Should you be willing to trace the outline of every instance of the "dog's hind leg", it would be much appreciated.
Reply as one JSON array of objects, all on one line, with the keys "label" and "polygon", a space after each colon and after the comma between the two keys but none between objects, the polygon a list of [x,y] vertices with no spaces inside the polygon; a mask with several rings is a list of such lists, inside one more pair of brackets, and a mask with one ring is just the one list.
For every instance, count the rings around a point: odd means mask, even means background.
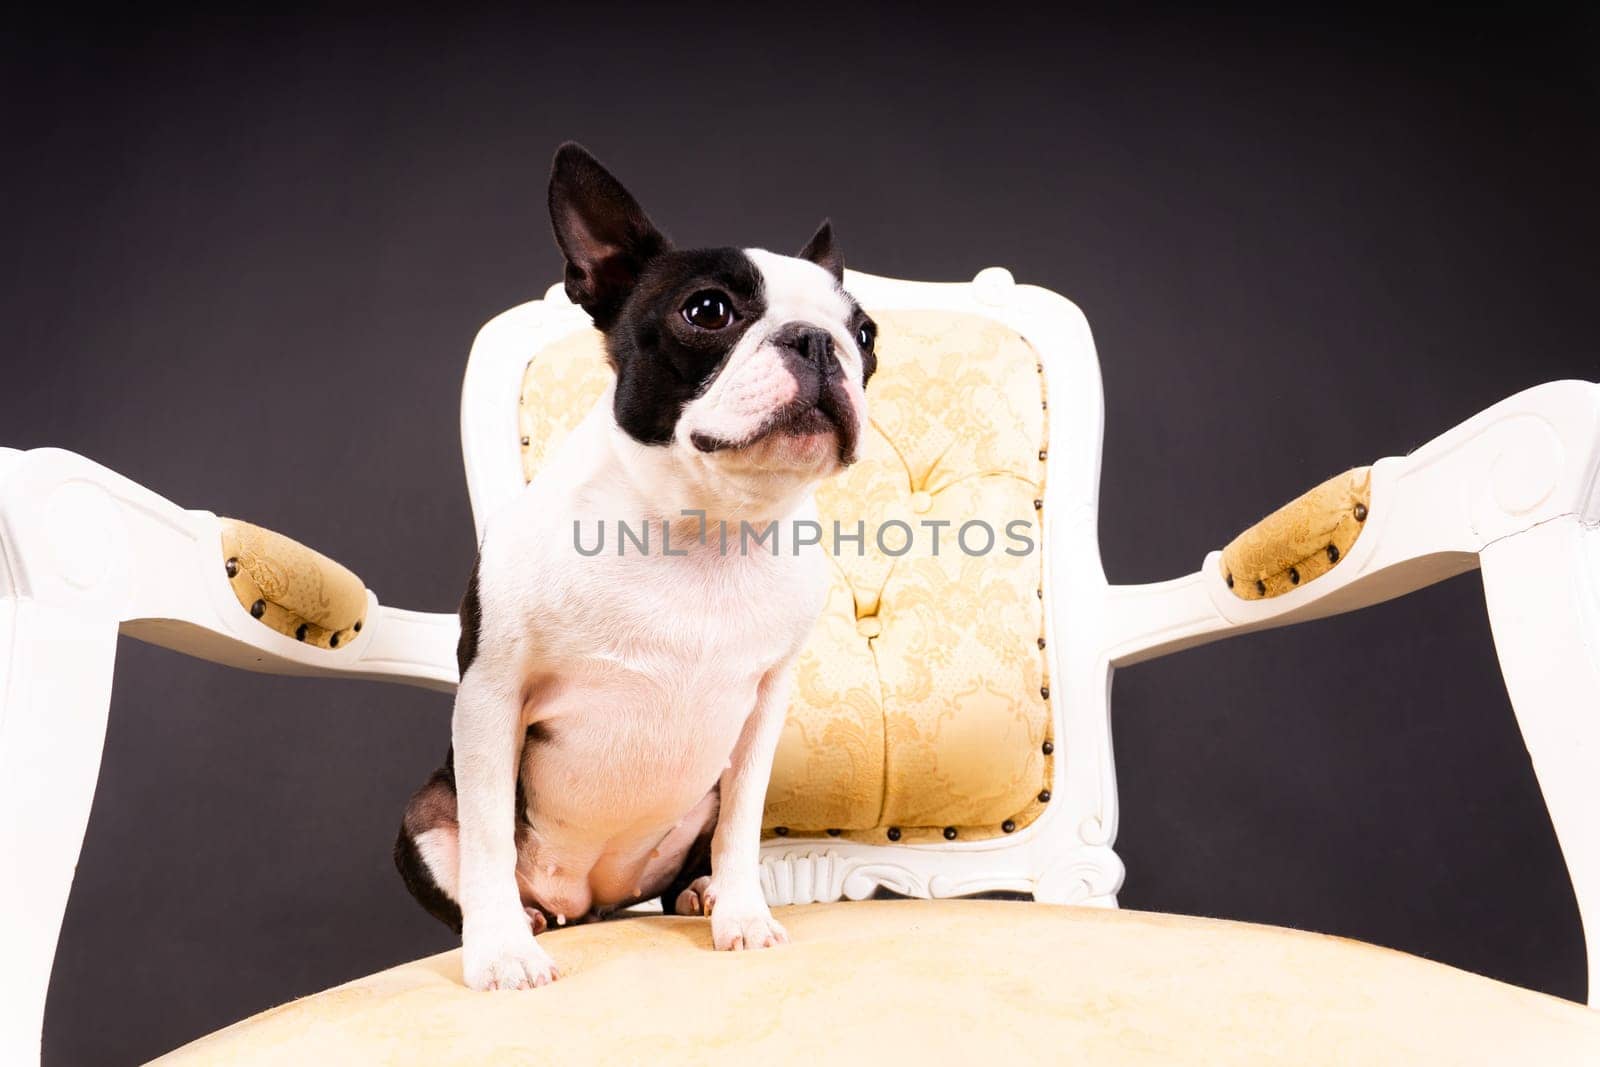
[{"label": "dog's hind leg", "polygon": [[[681,868],[672,878],[660,896],[663,913],[697,917],[707,913],[705,890],[710,880],[711,870],[711,843],[716,824],[717,812],[713,807],[712,816],[685,854]],[[712,790],[712,801],[720,807],[720,785]]]},{"label": "dog's hind leg", "polygon": [[395,864],[408,890],[427,912],[460,935],[462,918],[459,902],[459,833],[456,790],[452,762],[447,756],[446,765],[432,775],[408,802],[394,849]]},{"label": "dog's hind leg", "polygon": [[[408,802],[393,852],[395,864],[407,888],[427,912],[457,933],[461,933],[462,918],[459,902],[459,825],[457,819],[457,797],[452,754],[448,755],[444,766],[432,775]],[[525,909],[534,935],[544,932],[548,924],[547,917],[525,899]],[[527,824],[519,819],[518,831],[519,845],[527,833]],[[518,802],[520,812],[523,800],[519,781]]]}]

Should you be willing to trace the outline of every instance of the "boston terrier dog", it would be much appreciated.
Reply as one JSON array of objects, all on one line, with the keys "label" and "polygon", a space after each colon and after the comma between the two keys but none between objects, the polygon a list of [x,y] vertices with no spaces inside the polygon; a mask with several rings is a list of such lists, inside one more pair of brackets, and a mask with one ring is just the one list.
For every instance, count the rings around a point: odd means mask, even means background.
[{"label": "boston terrier dog", "polygon": [[[491,518],[462,606],[451,753],[406,807],[394,857],[407,886],[424,908],[462,935],[465,983],[477,990],[528,988],[554,981],[558,969],[535,936],[549,926],[589,920],[658,896],[669,913],[709,916],[715,949],[753,949],[787,942],[758,884],[758,854],[764,797],[787,706],[791,667],[816,621],[826,589],[823,550],[786,532],[815,517],[812,487],[855,460],[866,418],[864,387],[875,369],[875,325],[843,287],[843,262],[827,222],[795,258],[756,249],[675,249],[618,181],[580,146],[568,143],[555,154],[548,202],[569,296],[601,330],[614,381],[516,501]],[[620,522],[646,531],[647,551],[621,537],[595,555],[593,539]],[[781,552],[740,534],[778,524]]]}]

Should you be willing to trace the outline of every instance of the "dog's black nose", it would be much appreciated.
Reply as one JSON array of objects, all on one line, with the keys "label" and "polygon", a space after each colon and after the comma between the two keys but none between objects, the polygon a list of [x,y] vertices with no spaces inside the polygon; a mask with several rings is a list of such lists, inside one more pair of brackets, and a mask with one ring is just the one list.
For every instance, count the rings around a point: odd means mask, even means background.
[{"label": "dog's black nose", "polygon": [[781,328],[774,336],[774,343],[796,353],[808,362],[823,370],[830,370],[835,364],[833,338],[827,331],[804,323],[791,323]]}]

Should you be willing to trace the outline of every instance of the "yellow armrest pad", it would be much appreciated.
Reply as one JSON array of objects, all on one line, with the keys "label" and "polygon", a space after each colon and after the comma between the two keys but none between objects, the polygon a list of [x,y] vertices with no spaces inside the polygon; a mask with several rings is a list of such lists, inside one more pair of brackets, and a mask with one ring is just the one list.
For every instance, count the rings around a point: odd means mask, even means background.
[{"label": "yellow armrest pad", "polygon": [[362,627],[369,599],[363,582],[351,571],[319,553],[281,534],[235,519],[221,518],[223,559],[230,584],[241,605],[257,620],[286,636],[324,648],[336,648]]},{"label": "yellow armrest pad", "polygon": [[1328,572],[1342,560],[1360,535],[1370,507],[1371,467],[1359,467],[1329,479],[1245,530],[1224,548],[1221,562],[1224,578],[1235,595],[1246,601],[1277,596]]}]

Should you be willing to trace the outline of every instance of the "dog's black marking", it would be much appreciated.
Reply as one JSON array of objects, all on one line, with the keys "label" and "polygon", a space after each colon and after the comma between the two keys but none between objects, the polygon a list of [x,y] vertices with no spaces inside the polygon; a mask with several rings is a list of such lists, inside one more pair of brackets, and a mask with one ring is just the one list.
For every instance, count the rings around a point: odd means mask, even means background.
[{"label": "dog's black marking", "polygon": [[482,620],[481,604],[479,596],[479,559],[475,558],[464,595],[459,608],[460,632],[457,648],[458,673],[463,678],[468,668],[476,657]]},{"label": "dog's black marking", "polygon": [[[764,283],[759,269],[741,249],[723,248],[685,252],[665,251],[649,263],[614,324],[605,333],[607,355],[618,376],[613,409],[618,426],[641,443],[658,446],[670,443],[684,407],[709,386],[751,324],[766,314]],[[681,310],[690,299],[709,290],[725,297],[735,316],[729,325],[717,330],[700,329],[687,322]]]},{"label": "dog's black marking", "polygon": [[798,253],[796,257],[812,262],[822,267],[830,273],[839,284],[843,282],[844,261],[829,220],[824,220],[814,235]]}]

